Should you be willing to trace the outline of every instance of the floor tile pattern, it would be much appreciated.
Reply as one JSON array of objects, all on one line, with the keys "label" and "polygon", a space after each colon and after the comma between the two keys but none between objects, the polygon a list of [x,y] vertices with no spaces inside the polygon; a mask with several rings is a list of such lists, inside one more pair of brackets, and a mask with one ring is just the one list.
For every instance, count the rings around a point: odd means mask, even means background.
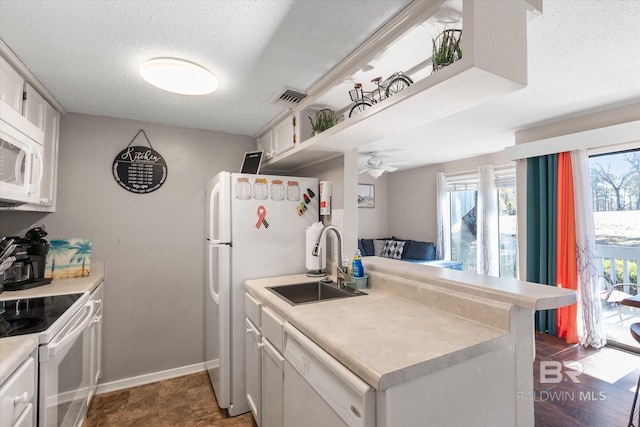
[{"label": "floor tile pattern", "polygon": [[196,427],[205,426],[228,427],[257,427],[250,413],[230,418],[225,410],[221,410],[218,406],[206,372],[194,374],[95,396],[92,402],[84,427]]}]

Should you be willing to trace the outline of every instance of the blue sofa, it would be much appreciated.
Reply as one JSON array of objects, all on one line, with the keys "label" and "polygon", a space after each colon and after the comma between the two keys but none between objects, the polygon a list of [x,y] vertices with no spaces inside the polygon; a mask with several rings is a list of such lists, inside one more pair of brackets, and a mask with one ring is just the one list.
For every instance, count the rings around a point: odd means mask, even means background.
[{"label": "blue sofa", "polygon": [[415,263],[463,271],[463,267],[462,263],[457,261],[437,260],[436,257],[435,245],[431,242],[418,241],[414,240],[404,240],[394,237],[389,238],[371,239],[358,239],[358,248],[363,256],[380,256]]}]

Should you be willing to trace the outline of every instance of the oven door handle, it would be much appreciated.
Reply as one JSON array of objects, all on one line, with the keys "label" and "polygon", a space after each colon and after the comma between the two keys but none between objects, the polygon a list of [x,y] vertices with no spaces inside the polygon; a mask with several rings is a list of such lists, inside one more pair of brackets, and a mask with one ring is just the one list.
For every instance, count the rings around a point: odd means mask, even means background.
[{"label": "oven door handle", "polygon": [[55,356],[64,349],[66,345],[74,341],[84,330],[90,322],[94,313],[94,301],[88,301],[85,305],[82,310],[85,314],[78,314],[76,317],[75,326],[69,331],[62,336],[57,337],[54,341],[47,346],[48,351],[47,351],[49,359]]}]

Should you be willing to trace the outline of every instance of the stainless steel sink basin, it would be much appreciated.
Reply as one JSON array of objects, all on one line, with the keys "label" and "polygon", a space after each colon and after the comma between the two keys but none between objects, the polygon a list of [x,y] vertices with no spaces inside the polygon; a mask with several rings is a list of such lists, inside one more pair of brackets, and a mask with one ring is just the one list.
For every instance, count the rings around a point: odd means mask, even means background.
[{"label": "stainless steel sink basin", "polygon": [[363,295],[367,295],[360,291],[356,294],[353,290],[347,289],[339,289],[335,282],[325,283],[327,282],[311,282],[309,283],[303,283],[270,287],[267,288],[286,301],[291,305],[295,305],[333,299],[345,298]]}]

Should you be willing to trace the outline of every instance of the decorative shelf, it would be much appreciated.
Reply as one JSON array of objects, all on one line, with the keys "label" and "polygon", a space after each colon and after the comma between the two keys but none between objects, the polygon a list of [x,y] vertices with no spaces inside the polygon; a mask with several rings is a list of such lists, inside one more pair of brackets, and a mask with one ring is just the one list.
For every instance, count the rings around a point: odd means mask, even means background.
[{"label": "decorative shelf", "polygon": [[[462,0],[463,43],[463,58],[452,64],[420,80],[396,94],[368,108],[363,112],[353,117],[347,117],[335,126],[315,136],[298,143],[292,148],[263,163],[263,171],[273,173],[281,173],[323,161],[383,138],[391,136],[452,115],[525,87],[527,82],[526,11],[537,7],[535,1],[519,0],[507,2],[498,2]],[[311,90],[309,96],[294,112],[301,112],[332,87],[330,82],[342,81],[355,70],[362,67],[373,54],[389,46],[410,29],[437,13],[439,9],[434,10],[434,2],[414,2],[403,11],[396,22],[391,22],[380,30],[362,49],[368,52],[356,52],[346,59]],[[440,9],[453,2],[435,2]]]}]

